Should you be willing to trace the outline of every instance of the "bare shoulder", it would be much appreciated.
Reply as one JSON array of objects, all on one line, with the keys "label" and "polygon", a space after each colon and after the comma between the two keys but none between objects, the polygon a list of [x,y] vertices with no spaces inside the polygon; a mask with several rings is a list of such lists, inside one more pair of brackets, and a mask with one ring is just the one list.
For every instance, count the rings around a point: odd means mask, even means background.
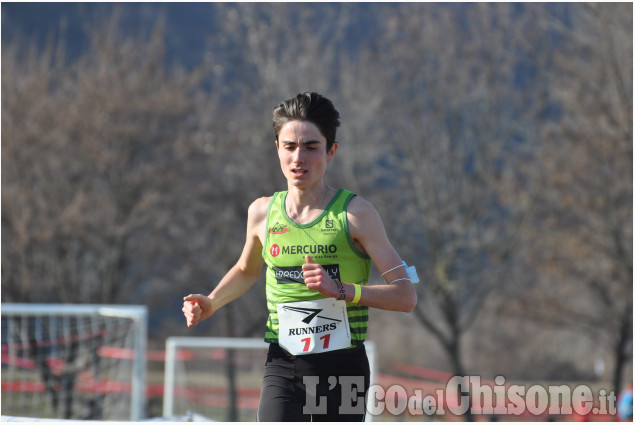
[{"label": "bare shoulder", "polygon": [[356,247],[362,252],[373,256],[373,251],[376,247],[380,247],[388,244],[386,232],[382,221],[376,209],[372,203],[361,197],[355,195],[351,200],[347,209],[347,214],[348,226],[351,238]]},{"label": "bare shoulder", "polygon": [[368,226],[373,226],[381,225],[381,219],[376,209],[372,203],[359,196],[354,196],[349,203],[347,210],[347,217],[351,225],[358,230],[362,230]]},{"label": "bare shoulder", "polygon": [[347,210],[347,217],[351,239],[357,248],[371,257],[376,265],[380,265],[384,267],[398,262],[398,256],[388,239],[384,225],[378,212],[372,203],[356,195],[351,201]]},{"label": "bare shoulder", "polygon": [[257,199],[252,202],[248,209],[248,215],[250,221],[259,222],[266,218],[267,213],[270,202],[273,197],[261,197]]},{"label": "bare shoulder", "polygon": [[248,239],[253,238],[257,238],[261,244],[264,243],[266,222],[269,204],[272,197],[261,197],[252,202],[248,209],[247,236]]}]

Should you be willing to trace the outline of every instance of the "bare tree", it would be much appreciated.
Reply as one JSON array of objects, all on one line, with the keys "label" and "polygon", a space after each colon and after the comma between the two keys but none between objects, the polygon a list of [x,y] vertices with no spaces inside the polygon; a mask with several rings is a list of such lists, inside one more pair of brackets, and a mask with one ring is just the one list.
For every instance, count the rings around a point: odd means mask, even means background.
[{"label": "bare tree", "polygon": [[2,99],[3,161],[2,173],[3,193],[2,224],[3,228],[2,275],[3,301],[89,302],[110,303],[132,300],[136,283],[147,272],[138,270],[134,257],[139,234],[158,225],[165,217],[154,213],[163,195],[162,191],[174,172],[169,161],[180,126],[193,106],[188,97],[197,81],[197,75],[184,72],[169,74],[162,61],[164,56],[161,27],[157,26],[149,40],[122,37],[118,29],[118,16],[114,16],[91,35],[92,48],[76,62],[66,63],[62,50],[51,45],[41,54],[33,46],[25,55],[21,45],[15,44],[3,49]]},{"label": "bare tree", "polygon": [[549,69],[544,68],[542,77],[549,81],[553,114],[557,119],[545,120],[542,135],[545,143],[540,156],[542,172],[536,176],[542,189],[537,200],[537,219],[530,224],[528,244],[534,247],[532,255],[533,266],[540,270],[538,283],[523,296],[523,311],[537,320],[578,330],[592,341],[601,343],[612,358],[613,371],[611,379],[614,390],[620,391],[625,368],[632,357],[632,299],[633,295],[632,248],[632,111],[632,50],[632,6],[624,4],[587,4],[572,8],[566,19],[553,13],[544,21],[563,45]]},{"label": "bare tree", "polygon": [[[463,339],[489,298],[508,305],[511,300],[499,296],[499,289],[512,289],[530,305],[546,307],[530,317],[516,310],[520,316],[544,325],[548,310],[563,325],[587,328],[593,324],[615,350],[616,364],[624,361],[630,349],[632,305],[631,218],[632,89],[631,14],[616,7],[573,6],[564,10],[554,6],[482,5],[457,6],[403,5],[391,9],[378,36],[385,44],[358,56],[363,64],[344,91],[365,96],[367,116],[360,112],[357,131],[363,136],[356,146],[358,155],[350,170],[357,170],[357,184],[374,200],[406,253],[418,253],[412,263],[422,266],[424,282],[416,315],[447,352],[455,372],[465,373]],[[589,291],[570,284],[572,276],[584,277]],[[589,234],[576,228],[588,219]],[[600,293],[603,306],[595,308]]]},{"label": "bare tree", "polygon": [[[500,20],[508,8],[474,5],[462,15],[447,7],[427,7],[425,13],[417,13],[420,6],[406,5],[387,22],[387,29],[382,37],[391,48],[384,48],[374,60],[391,66],[383,68],[384,87],[389,87],[382,105],[384,130],[381,137],[391,141],[382,152],[384,173],[377,174],[366,184],[376,184],[381,178],[393,183],[380,192],[383,205],[391,205],[386,219],[400,227],[400,241],[409,253],[418,253],[411,261],[421,267],[424,281],[415,313],[423,325],[432,332],[449,356],[455,373],[464,374],[466,370],[461,354],[461,338],[475,320],[487,295],[502,282],[507,260],[513,251],[516,228],[526,212],[511,196],[518,188],[518,177],[515,164],[531,152],[521,142],[533,128],[520,125],[528,118],[512,108],[521,94],[513,87],[516,59],[502,41],[513,42],[512,24]],[[459,16],[464,16],[468,22],[459,22]],[[401,187],[400,191],[393,191],[391,185]]]}]

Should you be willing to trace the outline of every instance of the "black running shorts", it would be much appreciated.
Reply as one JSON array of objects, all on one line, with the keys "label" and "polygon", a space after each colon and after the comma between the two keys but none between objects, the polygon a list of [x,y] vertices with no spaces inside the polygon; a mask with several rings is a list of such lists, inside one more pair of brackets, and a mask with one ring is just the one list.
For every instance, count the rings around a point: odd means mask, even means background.
[{"label": "black running shorts", "polygon": [[267,356],[258,412],[258,421],[265,422],[298,421],[364,421],[366,408],[366,395],[368,391],[370,370],[364,346],[322,353],[293,356],[277,344],[271,344]]}]

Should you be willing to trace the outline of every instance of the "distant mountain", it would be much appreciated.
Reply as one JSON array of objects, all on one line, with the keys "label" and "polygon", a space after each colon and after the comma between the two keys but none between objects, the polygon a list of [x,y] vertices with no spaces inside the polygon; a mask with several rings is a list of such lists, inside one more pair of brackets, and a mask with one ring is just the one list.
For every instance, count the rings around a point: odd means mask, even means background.
[{"label": "distant mountain", "polygon": [[75,58],[89,47],[86,30],[110,15],[116,9],[120,9],[122,28],[128,34],[148,34],[160,18],[165,16],[167,53],[169,61],[175,60],[186,66],[191,66],[198,63],[202,60],[207,39],[211,31],[214,10],[211,3],[41,3],[3,2],[1,6],[2,18],[1,37],[3,45],[17,38],[44,46],[48,38],[52,36],[57,40],[61,39],[65,43],[69,58]]},{"label": "distant mountain", "polygon": [[[148,3],[46,3],[2,2],[1,7],[2,17],[1,38],[3,44],[18,38],[43,46],[51,35],[65,43],[69,59],[76,58],[89,47],[86,29],[96,25],[117,9],[121,14],[121,27],[125,34],[148,34],[161,17],[165,17],[165,39],[167,50],[166,60],[170,63],[177,62],[187,67],[191,67],[201,62],[208,49],[219,48],[213,38],[219,34],[214,21],[215,3],[190,3],[184,2]],[[335,8],[335,15],[339,14],[337,8],[349,8],[348,12],[355,18],[346,29],[344,48],[350,53],[355,53],[360,43],[368,45],[374,37],[380,21],[385,19],[392,5],[384,3],[354,3],[350,4],[330,3],[288,3],[288,7],[294,8],[298,11],[311,8],[314,21],[319,22],[324,18],[324,8]],[[326,28],[318,37],[328,37],[332,29]],[[268,9],[268,3],[260,3],[261,10],[265,13]],[[324,21],[327,26],[333,22]]]}]

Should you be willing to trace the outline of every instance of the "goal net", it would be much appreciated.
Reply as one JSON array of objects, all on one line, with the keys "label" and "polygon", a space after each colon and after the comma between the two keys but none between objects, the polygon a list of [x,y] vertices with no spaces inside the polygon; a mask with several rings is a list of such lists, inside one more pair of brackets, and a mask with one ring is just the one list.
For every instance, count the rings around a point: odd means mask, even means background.
[{"label": "goal net", "polygon": [[[256,422],[261,385],[268,346],[261,338],[173,337],[166,339],[163,418],[181,417],[196,414],[217,421],[229,422],[240,421]],[[366,342],[366,349],[371,369],[371,384],[374,378],[376,366],[374,343]],[[372,420],[371,415],[367,414],[367,420]]]},{"label": "goal net", "polygon": [[0,308],[1,316],[1,402],[2,415],[38,418],[96,420],[144,420],[147,329],[147,309],[143,306],[80,305],[56,304],[2,304]]}]

